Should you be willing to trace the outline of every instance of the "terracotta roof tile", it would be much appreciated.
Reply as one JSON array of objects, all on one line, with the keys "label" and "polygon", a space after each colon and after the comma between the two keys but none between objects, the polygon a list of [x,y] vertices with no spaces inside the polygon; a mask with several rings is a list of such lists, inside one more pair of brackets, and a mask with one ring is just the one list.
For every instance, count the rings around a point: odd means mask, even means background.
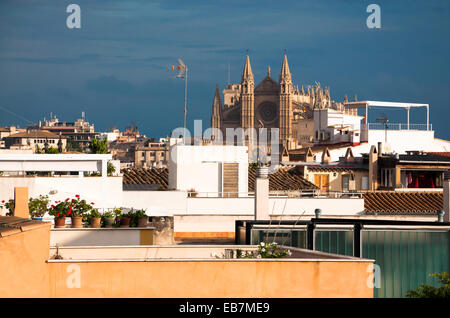
[{"label": "terracotta roof tile", "polygon": [[0,237],[3,237],[11,235],[30,230],[44,226],[50,226],[50,222],[45,222],[17,217],[11,216],[0,216]]},{"label": "terracotta roof tile", "polygon": [[[306,190],[319,189],[315,185],[304,178],[300,175],[297,169],[281,168],[279,170],[269,175],[269,191],[283,191],[302,190]],[[254,191],[254,187],[256,175],[256,168],[249,168],[248,179],[248,191]]]},{"label": "terracotta roof tile", "polygon": [[389,191],[383,192],[379,192],[369,192],[364,194],[364,208],[366,213],[389,214],[436,214],[438,210],[443,210],[443,194],[440,192],[403,192]]},{"label": "terracotta roof tile", "polygon": [[450,152],[427,152],[427,154],[431,154],[437,156],[450,158]]},{"label": "terracotta roof tile", "polygon": [[[318,189],[315,185],[302,177],[297,171],[296,169],[281,168],[276,172],[269,175],[269,185],[270,191],[280,191],[312,189]],[[168,189],[168,169],[166,168],[140,169],[132,168],[121,170],[123,174],[123,184],[159,184],[164,189]],[[248,191],[254,191],[254,186],[256,174],[256,169],[249,168],[248,177],[249,187]]]},{"label": "terracotta roof tile", "polygon": [[134,168],[127,169],[123,169],[121,172],[123,173],[123,184],[159,184],[164,189],[168,189],[168,169],[166,168],[141,169]]},{"label": "terracotta roof tile", "polygon": [[[53,133],[48,131],[42,130],[37,131],[19,132],[18,133],[11,135],[5,138],[45,138],[58,139],[59,137],[59,135]],[[66,137],[62,137],[60,138],[64,138]]]}]

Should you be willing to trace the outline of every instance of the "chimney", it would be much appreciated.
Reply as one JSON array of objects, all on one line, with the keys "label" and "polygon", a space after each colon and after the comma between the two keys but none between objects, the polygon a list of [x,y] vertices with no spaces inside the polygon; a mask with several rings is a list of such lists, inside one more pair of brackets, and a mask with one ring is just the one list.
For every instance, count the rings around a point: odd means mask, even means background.
[{"label": "chimney", "polygon": [[438,212],[438,218],[437,222],[441,222],[440,223],[444,222],[444,218],[445,212],[446,211],[440,210]]},{"label": "chimney", "polygon": [[254,203],[255,215],[255,220],[270,220],[269,211],[269,184],[268,171],[268,167],[258,167],[256,172],[255,189],[255,199]]},{"label": "chimney", "polygon": [[322,211],[322,210],[317,208],[316,210],[315,208],[315,218],[318,218],[316,219],[320,218]]},{"label": "chimney", "polygon": [[29,217],[28,194],[28,187],[15,187],[14,190],[14,216],[23,218],[28,219]]},{"label": "chimney", "polygon": [[378,179],[378,156],[376,148],[373,144],[370,149],[369,156],[369,190],[373,191],[377,189]]},{"label": "chimney", "polygon": [[443,221],[446,222],[450,222],[450,195],[450,171],[446,171],[444,174],[443,189],[443,206],[445,214],[443,216]]},{"label": "chimney", "polygon": [[382,142],[378,142],[378,157],[381,157],[382,155]]}]

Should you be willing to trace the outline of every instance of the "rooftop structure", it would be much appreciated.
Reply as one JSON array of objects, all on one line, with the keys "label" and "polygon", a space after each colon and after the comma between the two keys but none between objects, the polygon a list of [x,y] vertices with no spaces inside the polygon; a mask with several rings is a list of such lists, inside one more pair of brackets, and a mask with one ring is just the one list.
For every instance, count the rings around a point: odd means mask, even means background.
[{"label": "rooftop structure", "polygon": [[280,244],[313,250],[344,255],[375,259],[377,277],[373,285],[374,296],[384,298],[394,298],[406,297],[406,292],[417,288],[422,284],[432,285],[438,287],[438,282],[429,275],[447,271],[450,265],[450,223],[438,221],[437,216],[433,222],[418,222],[372,219],[341,219],[323,218],[319,213],[316,218],[306,221],[290,221],[284,220],[277,222],[248,220],[236,222],[236,244],[257,244],[264,241],[274,241]]},{"label": "rooftop structure", "polygon": [[437,215],[439,211],[443,210],[443,193],[435,192],[408,192],[386,191],[380,192],[369,192],[364,194],[364,209],[367,214],[371,214],[378,215],[382,214],[395,215],[407,215],[416,214],[423,215],[429,214],[435,216]]},{"label": "rooftop structure", "polygon": [[46,149],[52,148],[61,152],[65,151],[66,147],[66,138],[60,134],[56,134],[49,131],[41,130],[28,130],[21,132],[11,134],[3,138],[5,143],[5,147],[9,149],[30,149],[34,152],[42,151]]},{"label": "rooftop structure", "polygon": [[0,231],[0,256],[3,266],[0,276],[0,294],[4,297],[55,297],[59,298],[98,297],[251,297],[373,297],[373,289],[366,282],[373,277],[372,260],[312,251],[282,246],[278,249],[290,251],[291,255],[284,258],[236,258],[236,249],[257,251],[257,246],[182,246],[87,246],[61,246],[56,249],[49,246],[49,236],[50,224],[38,221],[33,228],[22,226],[29,220],[0,217],[0,221],[8,231]]}]

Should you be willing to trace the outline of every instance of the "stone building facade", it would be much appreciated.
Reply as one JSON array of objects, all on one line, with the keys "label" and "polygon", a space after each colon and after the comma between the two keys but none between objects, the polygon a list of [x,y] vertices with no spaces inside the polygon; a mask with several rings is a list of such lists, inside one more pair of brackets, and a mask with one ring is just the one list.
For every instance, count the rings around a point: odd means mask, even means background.
[{"label": "stone building facade", "polygon": [[241,128],[245,129],[252,128],[279,128],[280,150],[296,149],[310,145],[313,141],[314,131],[314,122],[313,117],[314,109],[332,108],[337,110],[344,111],[344,104],[331,99],[329,87],[321,88],[320,82],[308,87],[294,85],[287,58],[286,53],[283,58],[281,71],[277,82],[272,76],[270,67],[268,67],[266,77],[256,86],[249,56],[246,56],[244,68],[240,84],[229,84],[223,91],[223,106],[218,86],[216,89],[212,107],[211,127],[220,129],[226,141],[226,128]]}]

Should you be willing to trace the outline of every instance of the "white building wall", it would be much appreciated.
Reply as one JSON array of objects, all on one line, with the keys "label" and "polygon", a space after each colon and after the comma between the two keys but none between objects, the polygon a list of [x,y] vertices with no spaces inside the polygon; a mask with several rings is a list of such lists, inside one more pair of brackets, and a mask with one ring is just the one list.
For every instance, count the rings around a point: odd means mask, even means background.
[{"label": "white building wall", "polygon": [[122,177],[109,177],[105,178],[99,177],[88,177],[80,178],[72,176],[68,177],[63,176],[59,177],[0,177],[0,200],[8,200],[14,198],[14,187],[28,187],[29,197],[37,197],[40,195],[48,195],[52,201],[63,200],[67,198],[74,198],[76,194],[80,195],[82,199],[86,199],[86,201],[95,203],[95,207],[102,209],[103,208],[119,207],[122,203]]},{"label": "white building wall", "polygon": [[[369,140],[368,142],[352,148],[354,156],[359,156],[363,153],[368,153],[372,144],[373,145],[377,146],[378,142],[382,142],[384,152],[393,152],[405,155],[406,151],[420,150],[428,152],[446,152],[450,151],[450,142],[434,138],[434,131],[416,130],[387,130],[387,146],[385,140],[386,139],[385,130],[369,130]],[[330,150],[331,160],[335,161],[344,156],[347,149],[346,147],[338,149]],[[316,156],[316,161],[320,162],[320,156]]]},{"label": "white building wall", "polygon": [[[359,142],[360,138],[361,124],[361,116],[348,115],[342,112],[331,109],[318,109],[314,111],[314,124],[315,138],[316,136],[316,131],[326,131],[329,137],[327,140],[330,143],[353,142]],[[349,133],[341,135],[339,130],[335,128],[339,126],[348,127]],[[315,139],[320,142],[320,137],[319,140]]]},{"label": "white building wall", "polygon": [[217,146],[211,145],[205,146],[173,145],[170,150],[169,175],[169,188],[179,190],[188,190],[195,189],[196,192],[204,194],[207,193],[219,193],[222,189],[222,163],[238,163],[239,169],[238,173],[239,177],[238,186],[238,191],[244,193],[248,193],[248,155],[246,146]]}]

